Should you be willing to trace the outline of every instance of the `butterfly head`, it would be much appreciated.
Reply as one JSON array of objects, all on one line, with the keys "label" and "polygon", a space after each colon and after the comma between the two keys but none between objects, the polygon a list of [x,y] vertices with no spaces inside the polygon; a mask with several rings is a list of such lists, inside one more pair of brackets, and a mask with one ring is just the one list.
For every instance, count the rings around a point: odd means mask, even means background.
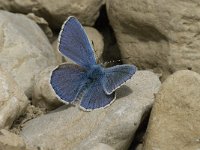
[{"label": "butterfly head", "polygon": [[87,75],[88,79],[93,80],[91,81],[96,80],[102,77],[104,73],[104,70],[102,66],[98,64],[97,65],[93,65],[87,73]]}]

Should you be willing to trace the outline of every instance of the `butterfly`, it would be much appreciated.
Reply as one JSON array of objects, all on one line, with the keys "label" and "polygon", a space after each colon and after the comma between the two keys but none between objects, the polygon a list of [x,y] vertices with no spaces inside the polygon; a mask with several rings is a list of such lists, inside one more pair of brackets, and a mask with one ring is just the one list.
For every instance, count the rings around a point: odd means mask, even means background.
[{"label": "butterfly", "polygon": [[102,67],[101,65],[96,63],[94,51],[84,29],[80,23],[75,17],[71,16],[65,21],[59,34],[58,49],[61,54],[69,58],[77,64],[62,64],[57,67],[51,72],[50,83],[55,93],[59,99],[66,104],[73,103],[76,101],[80,101],[80,108],[86,111],[89,111],[100,108],[104,108],[112,103],[116,99],[115,90],[132,77],[136,71],[136,67],[133,65],[123,64],[125,65],[118,65],[113,67],[107,68]]}]

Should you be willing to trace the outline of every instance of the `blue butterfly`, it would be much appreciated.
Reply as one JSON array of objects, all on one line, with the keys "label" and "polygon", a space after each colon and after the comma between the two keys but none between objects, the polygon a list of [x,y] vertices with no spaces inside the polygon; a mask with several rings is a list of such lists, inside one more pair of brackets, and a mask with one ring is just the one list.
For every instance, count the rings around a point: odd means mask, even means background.
[{"label": "blue butterfly", "polygon": [[56,94],[61,101],[68,104],[80,100],[80,108],[86,111],[90,111],[99,108],[103,108],[111,104],[115,100],[116,96],[114,91],[118,88],[129,79],[131,78],[136,71],[136,67],[133,65],[119,65],[112,67],[108,68],[104,68],[100,65],[96,63],[93,49],[86,34],[84,29],[78,20],[74,17],[69,17],[65,22],[62,27],[59,37],[59,41],[58,48],[62,55],[66,56],[75,62],[77,64],[62,64],[52,71],[50,82],[51,85]]}]

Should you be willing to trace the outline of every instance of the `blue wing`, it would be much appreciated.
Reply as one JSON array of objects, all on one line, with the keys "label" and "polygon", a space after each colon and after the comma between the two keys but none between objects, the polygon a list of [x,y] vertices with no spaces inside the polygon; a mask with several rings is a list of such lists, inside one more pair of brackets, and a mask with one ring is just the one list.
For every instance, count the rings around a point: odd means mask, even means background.
[{"label": "blue wing", "polygon": [[84,110],[88,111],[99,108],[103,108],[109,105],[110,103],[111,105],[111,102],[115,100],[115,93],[113,93],[109,95],[107,95],[104,91],[101,83],[100,80],[96,80],[98,81],[93,82],[86,91],[81,100],[80,107]]},{"label": "blue wing", "polygon": [[89,41],[84,29],[77,19],[74,17],[69,17],[63,25],[59,37],[59,41],[58,48],[61,53],[65,56],[69,57],[71,60],[83,67],[88,68],[91,66],[96,64],[95,56],[94,55],[94,51]]},{"label": "blue wing", "polygon": [[105,70],[105,74],[103,78],[102,79],[102,83],[104,91],[108,94],[110,94],[114,91],[121,85],[127,81],[127,80],[131,78],[136,71],[136,67],[133,65],[129,65],[125,64],[127,65],[118,65],[113,67],[107,68]]},{"label": "blue wing", "polygon": [[77,65],[73,64],[61,64],[63,65],[59,65],[56,69],[52,71],[52,74],[50,79],[50,83],[53,89],[57,95],[63,102],[68,103],[69,103],[75,100],[79,93],[81,89],[85,84],[86,80],[87,81],[85,73],[85,69],[84,69]]}]

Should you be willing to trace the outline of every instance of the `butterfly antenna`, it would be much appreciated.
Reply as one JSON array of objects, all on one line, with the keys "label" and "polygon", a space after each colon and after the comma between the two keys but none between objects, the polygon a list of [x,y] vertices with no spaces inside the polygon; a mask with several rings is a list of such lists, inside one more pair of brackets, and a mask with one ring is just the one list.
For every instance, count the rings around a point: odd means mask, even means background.
[{"label": "butterfly antenna", "polygon": [[113,60],[105,62],[104,61],[104,65],[107,65],[111,63],[122,62],[122,61],[130,58],[131,57],[125,57],[127,58],[122,58],[117,60]]}]

